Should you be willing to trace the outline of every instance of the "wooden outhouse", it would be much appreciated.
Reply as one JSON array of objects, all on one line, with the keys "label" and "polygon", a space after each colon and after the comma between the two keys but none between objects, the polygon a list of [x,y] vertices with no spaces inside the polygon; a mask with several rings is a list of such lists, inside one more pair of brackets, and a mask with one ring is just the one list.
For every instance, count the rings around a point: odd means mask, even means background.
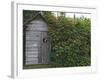
[{"label": "wooden outhouse", "polygon": [[25,65],[40,64],[48,64],[49,62],[49,61],[50,45],[48,37],[48,27],[46,19],[40,14],[42,13],[38,13],[35,17],[30,20],[25,24],[24,24],[23,28],[24,26],[23,31],[23,52],[24,58],[23,56],[24,63]]}]

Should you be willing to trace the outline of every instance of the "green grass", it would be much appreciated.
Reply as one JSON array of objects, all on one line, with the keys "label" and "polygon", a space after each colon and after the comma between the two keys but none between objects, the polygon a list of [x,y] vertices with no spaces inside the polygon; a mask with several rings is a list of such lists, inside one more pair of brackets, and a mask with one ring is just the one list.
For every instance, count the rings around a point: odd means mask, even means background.
[{"label": "green grass", "polygon": [[49,68],[49,65],[47,64],[34,64],[32,65],[25,65],[24,64],[23,69],[30,69],[43,68]]}]

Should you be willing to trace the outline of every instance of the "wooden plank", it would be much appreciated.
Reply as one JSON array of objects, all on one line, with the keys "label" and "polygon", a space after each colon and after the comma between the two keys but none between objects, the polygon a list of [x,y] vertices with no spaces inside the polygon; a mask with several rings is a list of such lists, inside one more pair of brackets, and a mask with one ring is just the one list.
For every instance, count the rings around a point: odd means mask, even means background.
[{"label": "wooden plank", "polygon": [[38,52],[33,52],[29,51],[31,52],[26,52],[26,54],[38,54]]},{"label": "wooden plank", "polygon": [[38,63],[37,59],[36,61],[26,61],[26,65],[37,64],[38,64]]},{"label": "wooden plank", "polygon": [[37,59],[38,55],[33,55],[35,54],[29,55],[29,54],[25,56],[28,58],[32,58],[36,57]]},{"label": "wooden plank", "polygon": [[38,47],[40,45],[38,44],[29,44],[24,47]]},{"label": "wooden plank", "polygon": [[26,48],[25,52],[26,51],[38,51],[40,49],[36,47],[32,48]]}]

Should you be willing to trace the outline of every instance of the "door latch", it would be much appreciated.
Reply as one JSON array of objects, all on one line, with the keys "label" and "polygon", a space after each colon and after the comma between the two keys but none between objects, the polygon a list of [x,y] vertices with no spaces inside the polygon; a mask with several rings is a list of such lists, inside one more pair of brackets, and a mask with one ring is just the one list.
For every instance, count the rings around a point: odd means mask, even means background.
[{"label": "door latch", "polygon": [[47,41],[47,38],[43,38],[43,43],[47,43],[48,39]]}]

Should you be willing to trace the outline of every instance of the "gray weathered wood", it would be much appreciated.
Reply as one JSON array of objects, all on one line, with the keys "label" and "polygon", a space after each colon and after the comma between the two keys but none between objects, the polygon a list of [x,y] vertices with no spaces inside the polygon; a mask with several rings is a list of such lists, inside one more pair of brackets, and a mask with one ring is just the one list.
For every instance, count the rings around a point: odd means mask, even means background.
[{"label": "gray weathered wood", "polygon": [[26,55],[25,60],[27,65],[32,64],[43,64],[48,63],[48,56],[49,58],[48,53],[48,42],[43,42],[44,37],[45,38],[47,38],[48,35],[47,34],[48,29],[47,24],[48,23],[46,23],[42,20],[35,20],[31,21],[29,24],[25,25],[27,26],[25,33],[26,34],[25,37],[26,42],[25,45],[26,43],[25,48],[25,57]]}]

